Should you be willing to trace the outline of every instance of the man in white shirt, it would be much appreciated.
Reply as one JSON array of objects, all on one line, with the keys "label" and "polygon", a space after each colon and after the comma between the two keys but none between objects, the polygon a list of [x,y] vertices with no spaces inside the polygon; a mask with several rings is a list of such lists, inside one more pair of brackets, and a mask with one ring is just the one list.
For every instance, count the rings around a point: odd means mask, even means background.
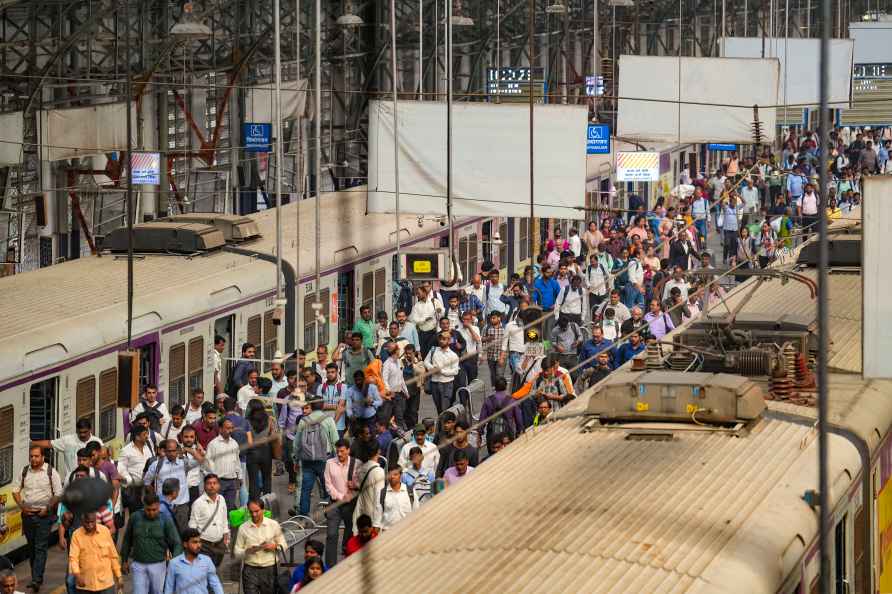
[{"label": "man in white shirt", "polygon": [[[272,381],[272,386],[269,393],[272,397],[276,397],[280,391],[288,386],[288,382],[286,377],[284,368],[282,364],[278,362],[273,362],[270,367],[270,371],[263,375]],[[324,373],[320,375],[324,376]]]},{"label": "man in white shirt", "polygon": [[571,252],[573,252],[575,258],[579,258],[582,254],[582,242],[580,237],[576,228],[571,228],[569,231],[569,236],[568,240]]},{"label": "man in white shirt", "polygon": [[748,177],[744,181],[744,186],[740,189],[740,194],[743,200],[744,206],[744,213],[749,215],[754,214],[759,212],[760,204],[759,192],[758,188],[754,187],[752,179]]},{"label": "man in white shirt", "polygon": [[582,280],[581,276],[575,275],[571,277],[570,284],[562,288],[557,298],[556,307],[557,312],[555,317],[559,319],[564,318],[581,325],[583,321],[582,316],[584,308],[585,295],[582,286]]},{"label": "man in white shirt", "polygon": [[231,419],[226,418],[219,424],[219,435],[208,443],[207,458],[211,472],[217,475],[220,483],[220,492],[226,502],[228,510],[236,509],[238,505],[237,497],[240,487],[241,477],[241,464],[239,458],[240,448],[238,443],[232,436],[234,425]]},{"label": "man in white shirt", "polygon": [[482,279],[480,274],[473,274],[470,284],[463,289],[466,294],[476,296],[480,303],[484,303],[484,298],[485,288],[482,283]]},{"label": "man in white shirt", "polygon": [[193,426],[187,426],[179,435],[180,445],[184,456],[187,461],[194,461],[194,463],[187,472],[187,481],[190,503],[195,501],[200,496],[203,479],[203,475],[207,468],[206,452],[198,442],[196,430]]},{"label": "man in white shirt", "polygon": [[465,371],[468,384],[478,377],[478,357],[468,355],[475,355],[479,353],[481,345],[481,337],[479,328],[473,323],[474,317],[471,311],[465,311],[461,317],[460,323],[456,330],[460,336],[464,339],[465,345],[464,357],[461,363],[461,369]]},{"label": "man in white shirt", "polygon": [[389,469],[387,475],[387,484],[381,491],[378,514],[381,519],[381,530],[387,530],[414,511],[417,505],[410,495],[408,488],[402,482],[402,468],[398,465]]},{"label": "man in white shirt", "polygon": [[58,472],[45,462],[43,448],[32,445],[29,451],[29,465],[22,470],[17,486],[13,490],[13,497],[21,513],[22,519],[22,531],[27,543],[26,548],[31,570],[31,587],[36,594],[42,584],[47,557],[49,534],[55,522],[55,512],[62,493],[62,484]]},{"label": "man in white shirt", "polygon": [[500,313],[504,318],[508,312],[509,308],[508,304],[502,301],[501,298],[505,293],[505,287],[499,281],[499,273],[497,269],[489,271],[489,280],[485,287],[483,304],[484,306],[484,316],[488,317],[491,312],[496,311]]},{"label": "man in white shirt", "polygon": [[191,425],[202,418],[202,406],[205,398],[203,390],[200,387],[192,390],[190,401],[186,409],[185,422],[187,425]]},{"label": "man in white shirt", "polygon": [[450,336],[448,332],[441,332],[437,337],[437,347],[430,350],[424,361],[425,368],[433,374],[431,378],[431,393],[439,415],[452,405],[454,379],[459,374],[459,357],[450,347]]},{"label": "man in white shirt", "polygon": [[239,408],[243,412],[247,410],[248,403],[253,399],[260,397],[260,390],[258,383],[259,373],[255,370],[251,370],[247,375],[247,383],[238,390],[237,395],[237,400]]},{"label": "man in white shirt", "polygon": [[105,445],[101,439],[92,434],[92,424],[88,419],[82,418],[77,421],[75,434],[67,434],[52,440],[34,440],[31,445],[45,449],[52,448],[56,451],[62,453],[63,464],[60,473],[67,478],[77,466],[77,452],[91,442],[96,442],[101,446]]},{"label": "man in white shirt", "polygon": [[155,454],[154,450],[148,442],[149,434],[149,429],[142,425],[136,425],[131,431],[132,440],[122,448],[118,461],[118,472],[124,484],[128,487],[125,493],[125,504],[132,513],[142,507],[141,497],[137,494],[141,489],[143,482],[143,475],[146,464]]},{"label": "man in white shirt", "polygon": [[226,342],[225,338],[219,335],[215,335],[213,353],[214,379],[214,394],[223,393],[225,381],[223,354],[225,350]]},{"label": "man in white shirt", "polygon": [[386,480],[385,473],[378,461],[379,446],[377,440],[373,439],[366,444],[368,461],[362,464],[357,473],[357,493],[355,497],[356,502],[353,514],[353,534],[359,534],[357,523],[359,516],[366,515],[371,518],[373,527],[381,527],[381,518],[379,514],[379,500],[381,489],[385,486]]},{"label": "man in white shirt", "polygon": [[287,544],[280,526],[275,520],[264,516],[264,503],[260,500],[252,500],[247,504],[251,519],[240,526],[234,547],[235,556],[244,560],[242,568],[242,593],[247,594],[268,594],[277,591],[277,548],[287,549]]},{"label": "man in white shirt", "polygon": [[230,537],[226,502],[219,494],[219,480],[215,474],[209,474],[204,477],[204,492],[192,505],[189,523],[189,527],[199,530],[201,536],[202,548],[201,552],[209,556],[218,568],[221,564],[230,543]]},{"label": "man in white shirt", "polygon": [[400,363],[400,353],[399,344],[393,340],[384,344],[382,351],[386,351],[387,356],[382,365],[382,378],[386,387],[386,392],[383,396],[383,401],[378,410],[378,418],[384,420],[387,424],[392,417],[401,431],[406,431],[405,418],[406,405],[409,395]]},{"label": "man in white shirt", "polygon": [[420,347],[423,357],[435,345],[437,325],[445,310],[442,304],[433,298],[426,287],[418,287],[418,298],[413,307],[408,320],[415,325],[418,332]]},{"label": "man in white shirt", "polygon": [[688,297],[689,288],[689,284],[685,278],[683,269],[679,266],[675,266],[673,270],[673,276],[665,283],[662,297],[662,301],[667,301],[670,297],[671,289],[675,287],[679,288],[681,292],[681,300],[686,301]]},{"label": "man in white shirt", "polygon": [[154,384],[147,384],[145,388],[144,393],[137,406],[132,409],[130,418],[134,418],[145,412],[150,418],[150,425],[153,430],[157,432],[165,424],[169,421],[170,415],[166,404],[157,400],[158,390]]},{"label": "man in white shirt", "polygon": [[400,451],[398,462],[403,468],[409,468],[411,463],[410,454],[412,448],[417,447],[421,449],[424,457],[422,465],[422,470],[429,472],[435,472],[439,463],[440,457],[438,447],[433,443],[426,440],[426,429],[423,423],[419,423],[415,428],[414,433],[414,441],[405,444]]}]

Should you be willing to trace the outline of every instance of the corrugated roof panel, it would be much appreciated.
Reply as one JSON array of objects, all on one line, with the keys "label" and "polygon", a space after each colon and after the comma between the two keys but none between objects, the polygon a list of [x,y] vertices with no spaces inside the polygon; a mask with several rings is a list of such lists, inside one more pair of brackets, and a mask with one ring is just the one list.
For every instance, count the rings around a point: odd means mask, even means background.
[{"label": "corrugated roof panel", "polygon": [[[678,431],[670,442],[627,440],[624,429],[599,429],[582,434],[578,419],[568,419],[539,430],[533,438],[520,439],[492,462],[484,463],[470,479],[434,498],[423,510],[371,545],[376,591],[405,585],[404,571],[389,572],[392,561],[400,560],[414,575],[426,575],[425,592],[455,592],[488,588],[506,592],[680,592],[695,584],[793,464],[801,463],[810,428],[774,420],[761,420],[749,434],[738,437],[722,431]],[[316,586],[320,592],[358,589],[364,575],[359,559],[348,559]],[[532,453],[548,452],[548,464],[530,465]],[[791,503],[805,514],[813,513],[800,500]],[[496,497],[478,498],[480,492],[500,494]],[[477,572],[479,559],[487,559]],[[758,584],[747,591],[759,592]]]}]

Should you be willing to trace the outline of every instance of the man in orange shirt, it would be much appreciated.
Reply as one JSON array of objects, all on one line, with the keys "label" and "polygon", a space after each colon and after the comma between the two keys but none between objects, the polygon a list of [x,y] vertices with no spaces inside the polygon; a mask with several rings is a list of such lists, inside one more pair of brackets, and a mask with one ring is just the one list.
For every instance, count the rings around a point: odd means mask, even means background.
[{"label": "man in orange shirt", "polygon": [[84,592],[104,594],[114,594],[115,590],[123,588],[122,574],[117,549],[109,531],[106,527],[97,523],[97,516],[95,512],[84,514],[81,527],[74,532],[71,538],[69,554],[69,573],[74,576],[78,594]]}]

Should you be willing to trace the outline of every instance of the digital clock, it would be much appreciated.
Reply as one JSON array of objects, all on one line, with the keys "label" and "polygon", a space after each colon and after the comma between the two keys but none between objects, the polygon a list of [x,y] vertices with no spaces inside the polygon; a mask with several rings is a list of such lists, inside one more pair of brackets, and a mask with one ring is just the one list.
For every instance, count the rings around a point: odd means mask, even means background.
[{"label": "digital clock", "polygon": [[541,85],[543,81],[543,69],[539,68],[519,67],[506,67],[502,68],[487,68],[487,95],[523,95],[528,96],[530,85],[534,83]]},{"label": "digital clock", "polygon": [[868,64],[858,64],[854,65],[853,74],[853,79],[892,79],[892,63],[870,63]]}]

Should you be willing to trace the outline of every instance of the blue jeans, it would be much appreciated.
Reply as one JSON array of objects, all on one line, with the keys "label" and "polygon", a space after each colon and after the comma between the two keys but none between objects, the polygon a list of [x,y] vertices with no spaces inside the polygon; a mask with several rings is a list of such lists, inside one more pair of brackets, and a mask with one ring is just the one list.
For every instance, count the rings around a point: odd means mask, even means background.
[{"label": "blue jeans", "polygon": [[702,219],[696,219],[694,222],[695,227],[697,230],[698,234],[702,236],[704,244],[704,248],[707,239],[708,233],[708,222],[706,218]]},{"label": "blue jeans", "polygon": [[41,517],[37,515],[22,515],[22,532],[26,539],[26,550],[30,566],[32,581],[40,585],[43,581],[49,543],[49,534],[55,521],[55,517]]},{"label": "blue jeans", "polygon": [[164,583],[166,572],[166,563],[162,562],[147,564],[133,561],[131,565],[133,580],[133,594],[163,594]]},{"label": "blue jeans", "polygon": [[325,488],[324,481],[324,471],[326,462],[321,460],[301,460],[301,485],[300,506],[299,513],[305,516],[309,515],[310,509],[310,502],[313,486],[318,481],[320,489],[320,499],[328,499],[328,495]]}]

